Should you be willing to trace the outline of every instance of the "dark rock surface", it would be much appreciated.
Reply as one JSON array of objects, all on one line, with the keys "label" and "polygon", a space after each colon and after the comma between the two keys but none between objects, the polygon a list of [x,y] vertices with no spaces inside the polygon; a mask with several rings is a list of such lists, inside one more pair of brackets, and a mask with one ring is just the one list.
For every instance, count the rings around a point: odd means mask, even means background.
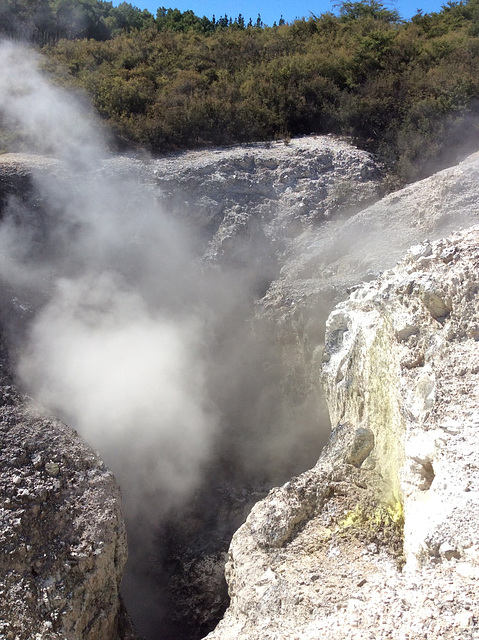
[{"label": "dark rock surface", "polygon": [[28,398],[18,392],[8,372],[5,350],[2,348],[0,394],[0,637],[10,640],[52,639],[107,640],[124,639],[128,622],[120,607],[119,588],[127,555],[126,536],[121,510],[119,489],[114,479],[97,454],[70,428],[47,415]]}]

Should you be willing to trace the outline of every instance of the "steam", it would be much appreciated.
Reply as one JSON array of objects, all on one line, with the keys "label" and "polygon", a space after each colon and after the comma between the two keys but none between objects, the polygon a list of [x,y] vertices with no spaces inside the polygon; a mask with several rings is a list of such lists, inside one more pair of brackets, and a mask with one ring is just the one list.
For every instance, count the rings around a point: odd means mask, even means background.
[{"label": "steam", "polygon": [[201,283],[194,263],[189,235],[178,224],[159,209],[151,193],[129,177],[107,177],[102,170],[106,144],[97,121],[66,92],[48,82],[40,70],[37,56],[12,42],[0,46],[0,110],[6,123],[33,141],[34,146],[63,161],[56,171],[35,174],[35,185],[44,200],[44,212],[35,215],[13,202],[0,229],[0,272],[27,306],[32,307],[18,364],[18,373],[32,395],[74,427],[100,452],[120,480],[129,518],[160,512],[190,493],[198,481],[201,466],[207,458],[218,418],[205,392],[205,347],[211,311],[202,304]]},{"label": "steam", "polygon": [[[201,268],[197,249],[201,242],[181,222],[158,206],[156,193],[137,176],[108,169],[107,143],[101,126],[90,109],[45,77],[36,53],[12,42],[0,44],[0,122],[28,141],[32,148],[53,158],[46,167],[32,159],[34,192],[41,197],[29,203],[12,197],[0,223],[0,279],[3,283],[1,314],[17,353],[17,374],[32,396],[79,432],[100,453],[121,484],[134,568],[143,573],[150,564],[145,552],[159,522],[172,506],[184,504],[205,477],[223,464],[232,476],[253,477],[259,471],[270,481],[277,469],[290,475],[285,460],[294,459],[305,440],[317,430],[316,406],[290,413],[284,412],[281,395],[281,363],[270,331],[251,327],[253,289],[264,284],[265,276],[253,259],[251,269],[232,267],[231,272]],[[126,589],[137,596],[127,604],[132,611],[148,601],[152,638],[159,628],[153,609],[159,605],[155,593],[144,591],[148,576],[129,574]]]},{"label": "steam", "polygon": [[95,280],[89,277],[57,281],[53,298],[39,314],[31,330],[29,344],[19,363],[19,374],[43,404],[61,413],[69,423],[73,422],[88,441],[96,444],[122,477],[127,472],[130,479],[124,489],[127,510],[130,517],[139,511],[161,487],[164,507],[164,495],[175,501],[187,494],[196,483],[199,463],[206,458],[215,418],[206,408],[204,398],[204,373],[201,366],[201,327],[196,319],[170,320],[157,311],[149,309],[140,295],[122,286],[115,273],[103,273]]},{"label": "steam", "polygon": [[92,111],[86,105],[82,105],[74,96],[47,82],[39,71],[39,58],[32,51],[10,42],[2,42],[1,47],[2,71],[0,75],[0,107],[7,126],[15,127],[22,123],[22,133],[28,136],[31,144],[45,152],[67,161],[74,166],[86,167],[93,160],[99,158],[105,145],[100,132],[99,122],[95,120]]}]

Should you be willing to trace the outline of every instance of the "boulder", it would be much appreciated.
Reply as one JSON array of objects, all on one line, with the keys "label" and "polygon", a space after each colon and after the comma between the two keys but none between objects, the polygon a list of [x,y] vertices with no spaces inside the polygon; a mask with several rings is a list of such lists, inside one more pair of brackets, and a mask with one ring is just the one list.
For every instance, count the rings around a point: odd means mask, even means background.
[{"label": "boulder", "polygon": [[6,640],[118,640],[136,637],[120,602],[119,589],[127,554],[126,536],[117,483],[98,455],[72,429],[48,415],[28,398],[19,393],[6,372],[5,359],[1,363],[0,440],[0,637]]}]

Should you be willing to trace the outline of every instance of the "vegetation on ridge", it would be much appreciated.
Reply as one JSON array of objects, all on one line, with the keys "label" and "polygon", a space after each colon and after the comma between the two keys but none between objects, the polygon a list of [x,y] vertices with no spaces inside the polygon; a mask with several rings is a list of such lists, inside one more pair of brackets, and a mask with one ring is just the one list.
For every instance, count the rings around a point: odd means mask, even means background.
[{"label": "vegetation on ridge", "polygon": [[258,20],[247,25],[243,17],[214,19],[200,18],[190,11],[160,8],[155,16],[123,2],[117,9],[103,0],[6,0],[6,11],[15,5],[20,22],[13,22],[11,12],[0,20],[4,33],[11,36],[23,31],[41,46],[47,60],[47,69],[63,82],[86,89],[99,112],[111,123],[119,141],[126,145],[143,145],[155,152],[206,145],[220,145],[316,133],[331,133],[349,136],[358,146],[373,151],[394,170],[397,184],[419,178],[456,159],[457,153],[476,150],[478,129],[479,67],[479,0],[450,1],[437,13],[417,14],[408,22],[376,0],[344,1],[335,14],[312,15],[285,25],[283,20],[270,27]]}]

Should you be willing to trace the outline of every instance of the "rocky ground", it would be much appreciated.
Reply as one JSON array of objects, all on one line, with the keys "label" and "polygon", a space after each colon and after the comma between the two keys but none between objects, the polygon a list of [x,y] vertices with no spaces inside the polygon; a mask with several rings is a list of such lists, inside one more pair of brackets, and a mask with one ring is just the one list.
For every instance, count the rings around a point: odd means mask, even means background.
[{"label": "rocky ground", "polygon": [[253,509],[245,525],[234,536],[226,568],[232,605],[209,640],[334,638],[374,639],[479,638],[479,603],[476,586],[479,570],[479,549],[476,538],[478,506],[478,437],[477,352],[479,228],[475,227],[440,241],[414,247],[403,262],[377,280],[356,290],[328,319],[323,371],[333,427],[332,438],[315,468],[275,490]]},{"label": "rocky ground", "polygon": [[[233,320],[235,326],[252,321],[254,300],[263,294],[282,266],[285,254],[298,233],[322,223],[346,205],[355,211],[378,197],[381,189],[381,172],[370,155],[331,137],[311,137],[291,141],[176,154],[158,159],[117,157],[105,160],[100,168],[93,167],[92,176],[83,175],[80,183],[62,163],[40,157],[11,154],[0,155],[0,187],[3,203],[21,216],[26,207],[32,214],[27,222],[37,228],[49,219],[51,204],[45,178],[61,187],[56,192],[97,188],[98,173],[110,183],[141,184],[143,194],[130,188],[125,205],[132,213],[141,208],[144,192],[185,222],[192,231],[198,257],[205,269],[220,269],[229,273],[230,281],[245,280],[249,298],[247,306],[240,301]],[[233,533],[246,516],[253,503],[275,483],[313,463],[323,441],[315,413],[318,400],[313,396],[307,417],[302,396],[295,407],[295,391],[283,392],[287,384],[278,383],[283,366],[276,344],[275,332],[256,327],[258,339],[242,344],[241,362],[249,360],[245,375],[232,373],[231,394],[224,393],[224,381],[212,379],[211,390],[223,389],[215,400],[223,415],[227,433],[218,447],[223,459],[212,463],[205,485],[199,489],[192,503],[173,515],[159,536],[157,563],[163,567],[161,581],[168,575],[170,616],[175,622],[172,636],[206,633],[216,622],[227,604],[223,574],[224,556]],[[20,305],[31,314],[32,292],[13,293],[4,287],[3,317],[9,322],[15,314],[15,336],[26,315],[10,303],[14,295],[21,297]],[[291,438],[288,432],[291,421],[298,425],[298,432],[315,442],[312,447],[303,446],[301,437]],[[231,345],[237,352],[238,346],[225,340],[218,360],[231,359]],[[261,479],[254,476],[259,465],[249,459],[246,471],[243,458],[261,459]],[[213,500],[217,517],[205,517],[205,509]],[[263,403],[260,416],[255,407],[260,396],[268,398],[268,407]],[[238,452],[250,438],[249,454]],[[50,242],[48,230],[40,230],[39,236]],[[279,420],[288,404],[288,418]],[[288,438],[289,447],[282,446],[281,439]],[[264,360],[269,359],[269,370],[264,368]],[[220,366],[214,376],[222,376]],[[288,399],[281,407],[283,394]]]},{"label": "rocky ground", "polygon": [[[335,437],[316,467],[273,493],[255,508],[249,521],[234,538],[228,568],[232,607],[211,639],[315,638],[320,634],[340,638],[422,638],[475,637],[474,548],[465,538],[454,546],[454,531],[462,529],[462,512],[476,508],[472,488],[455,519],[436,490],[444,466],[437,429],[470,448],[461,417],[460,428],[447,415],[443,426],[420,430],[405,448],[403,440],[411,414],[417,422],[452,405],[456,397],[471,398],[469,435],[474,431],[473,385],[475,322],[473,269],[459,273],[454,269],[472,264],[471,247],[461,250],[462,237],[442,245],[419,244],[479,221],[479,154],[472,155],[458,165],[381,199],[382,174],[371,156],[331,137],[310,137],[297,140],[202,151],[159,158],[111,158],[93,171],[91,179],[136,179],[159,206],[166,207],[195,230],[194,244],[203,267],[246,274],[252,297],[245,318],[257,335],[268,335],[267,349],[245,344],[241,359],[251,361],[251,373],[261,366],[261,384],[269,403],[258,415],[252,409],[258,389],[255,375],[231,382],[238,395],[215,399],[231,425],[230,452],[247,436],[260,437],[250,449],[251,457],[261,458],[269,481],[280,482],[313,464],[329,432],[329,422],[322,407],[321,374],[326,319],[336,304],[357,288],[360,281],[381,280],[354,293],[352,305],[332,314],[326,339],[331,375],[329,399]],[[174,513],[167,528],[159,533],[161,544],[168,543],[168,559],[159,551],[158,560],[170,574],[172,618],[183,618],[181,634],[197,634],[210,628],[225,605],[221,570],[232,531],[265,489],[264,477],[253,483],[250,471],[237,475],[244,460],[233,462],[231,457],[211,466],[209,478],[180,516]],[[76,180],[59,162],[34,156],[0,155],[0,205],[27,204],[37,225],[45,215],[46,201],[35,190],[39,173],[70,184]],[[379,396],[371,394],[360,363],[364,352],[346,350],[373,341],[377,328],[382,351],[390,355],[374,379]],[[407,286],[380,274],[405,254],[410,245],[418,245],[399,272]],[[11,290],[2,289],[2,315],[16,313]],[[445,539],[437,536],[450,525],[434,520],[438,504],[454,525]],[[402,571],[402,508],[404,501],[407,571]],[[131,190],[124,205],[134,212],[143,198]],[[446,282],[446,273],[458,282],[447,281],[447,295],[436,296],[434,281]],[[202,517],[208,500],[213,501],[222,518]],[[381,419],[366,419],[365,398],[368,411],[382,405]],[[449,298],[468,321],[467,327],[451,312]],[[390,313],[395,329],[373,324]],[[411,306],[397,315],[388,309],[409,300]],[[383,438],[379,423],[395,425]],[[369,334],[360,330],[361,322],[374,325]],[[347,364],[354,361],[360,369],[352,376]],[[447,324],[453,337],[441,342]],[[239,409],[246,410],[242,420],[235,422]],[[75,184],[77,189],[88,189],[88,184]]]}]

